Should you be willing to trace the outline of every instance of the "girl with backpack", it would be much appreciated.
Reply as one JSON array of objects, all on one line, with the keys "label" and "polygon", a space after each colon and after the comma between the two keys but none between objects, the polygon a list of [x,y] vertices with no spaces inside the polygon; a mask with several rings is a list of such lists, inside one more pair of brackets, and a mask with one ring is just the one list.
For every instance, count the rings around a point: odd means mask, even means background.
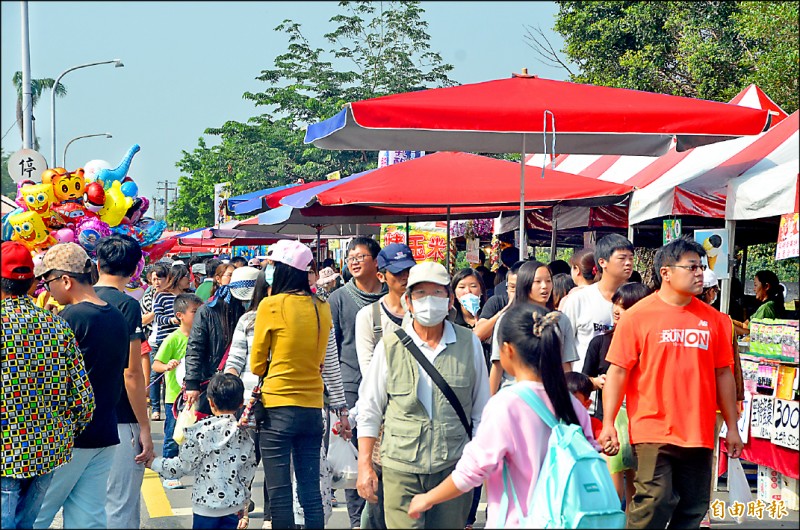
[{"label": "girl with backpack", "polygon": [[[530,499],[546,454],[551,430],[531,407],[516,393],[509,388],[494,395],[486,405],[476,435],[467,445],[453,473],[440,484],[427,493],[414,496],[408,509],[409,517],[416,518],[435,505],[463,495],[486,481],[488,501],[487,526],[517,528],[529,515],[526,499]],[[580,425],[587,440],[594,442],[589,415],[580,402],[568,392],[562,364],[561,343],[557,329],[560,314],[532,304],[516,304],[507,311],[498,329],[498,339],[501,345],[500,361],[503,369],[516,379],[516,385],[523,385],[533,391],[544,403],[556,418],[567,424]],[[505,520],[498,521],[504,489],[504,462],[521,503],[509,503]]]}]

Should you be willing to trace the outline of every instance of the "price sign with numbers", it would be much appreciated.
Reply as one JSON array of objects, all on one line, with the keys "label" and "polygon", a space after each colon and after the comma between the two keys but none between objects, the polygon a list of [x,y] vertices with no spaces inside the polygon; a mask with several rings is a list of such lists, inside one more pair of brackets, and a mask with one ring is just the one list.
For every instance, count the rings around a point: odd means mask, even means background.
[{"label": "price sign with numbers", "polygon": [[771,440],[773,444],[782,446],[796,451],[800,450],[800,434],[799,430],[800,424],[800,404],[796,401],[788,401],[781,399],[775,399],[773,414],[773,427]]}]

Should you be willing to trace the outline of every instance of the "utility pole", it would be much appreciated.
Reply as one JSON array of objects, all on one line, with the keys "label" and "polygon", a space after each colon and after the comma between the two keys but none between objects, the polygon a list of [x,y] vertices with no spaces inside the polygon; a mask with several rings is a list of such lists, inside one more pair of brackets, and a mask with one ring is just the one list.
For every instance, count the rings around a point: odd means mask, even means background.
[{"label": "utility pole", "polygon": [[22,69],[22,97],[23,121],[22,125],[23,137],[23,149],[33,149],[32,96],[30,66],[30,52],[29,35],[28,12],[28,5],[27,1],[21,1],[21,27]]},{"label": "utility pole", "polygon": [[[169,192],[172,191],[177,194],[177,187],[172,183],[166,180],[162,182],[161,181],[157,182],[158,186],[156,191],[163,191],[164,194],[163,199],[163,208],[164,206],[163,214],[163,218],[165,222],[167,219],[169,204]],[[173,186],[170,186],[171,183]]]}]

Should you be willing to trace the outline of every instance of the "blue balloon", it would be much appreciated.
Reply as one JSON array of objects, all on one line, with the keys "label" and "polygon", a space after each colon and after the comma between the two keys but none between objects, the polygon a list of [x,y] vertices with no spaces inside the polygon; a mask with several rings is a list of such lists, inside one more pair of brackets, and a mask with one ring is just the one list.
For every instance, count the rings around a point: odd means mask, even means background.
[{"label": "blue balloon", "polygon": [[128,181],[121,184],[121,190],[124,195],[128,197],[136,197],[138,194],[138,187],[134,181]]}]

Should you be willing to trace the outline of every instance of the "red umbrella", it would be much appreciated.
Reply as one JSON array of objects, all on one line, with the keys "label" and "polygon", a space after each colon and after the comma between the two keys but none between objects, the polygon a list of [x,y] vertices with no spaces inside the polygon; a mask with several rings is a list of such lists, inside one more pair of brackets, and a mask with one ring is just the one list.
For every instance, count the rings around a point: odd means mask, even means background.
[{"label": "red umbrella", "polygon": [[[520,152],[524,155],[533,152],[557,152],[577,154],[614,154],[660,156],[668,150],[675,136],[679,151],[737,136],[759,134],[769,123],[768,111],[720,103],[645,92],[549,80],[527,75],[516,75],[507,79],[386,96],[347,104],[343,111],[328,120],[309,126],[304,141],[325,149],[460,151],[489,152]],[[520,193],[520,231],[524,235],[524,171]]]},{"label": "red umbrella", "polygon": [[[288,195],[282,199],[281,204],[299,208],[316,205],[336,207],[348,205],[375,206],[386,208],[451,208],[463,213],[473,210],[477,213],[515,207],[519,202],[519,189],[514,178],[519,174],[519,165],[512,162],[466,153],[452,152],[440,152],[378,169],[362,177],[319,192],[309,198],[307,194]],[[577,206],[594,206],[620,203],[633,191],[634,187],[574,175],[546,168],[543,179],[541,169],[526,166],[526,174],[537,177],[527,181],[525,193],[527,207],[539,207],[557,204]],[[297,196],[304,202],[292,201]]]}]

